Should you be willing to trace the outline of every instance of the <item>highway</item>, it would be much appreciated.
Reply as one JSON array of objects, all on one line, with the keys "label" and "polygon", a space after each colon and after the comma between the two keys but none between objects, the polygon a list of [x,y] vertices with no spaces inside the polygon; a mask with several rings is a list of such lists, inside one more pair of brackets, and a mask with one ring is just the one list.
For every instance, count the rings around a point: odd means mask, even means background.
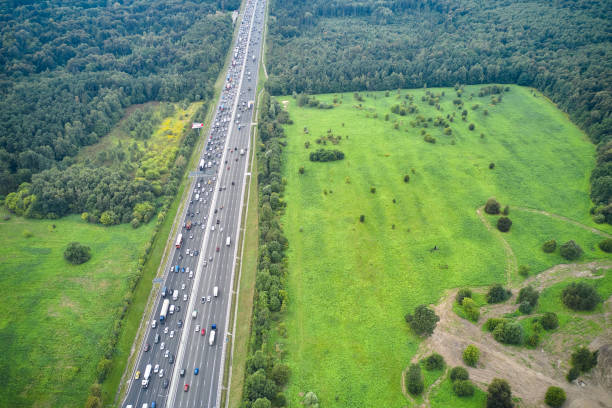
[{"label": "highway", "polygon": [[[156,299],[151,321],[147,321],[147,330],[139,350],[136,367],[131,377],[127,394],[121,406],[135,408],[150,407],[219,407],[223,371],[229,327],[229,317],[239,234],[241,211],[245,193],[251,127],[263,33],[265,0],[247,0],[242,16],[236,45],[230,50],[232,60],[226,73],[224,87],[200,157],[199,173],[191,181],[189,202],[181,218],[181,224],[174,241],[182,233],[182,241],[178,242],[166,266],[162,287],[166,289],[165,298],[161,292]],[[145,388],[142,381],[148,363],[159,368],[151,371],[148,384]],[[164,300],[169,300],[170,307],[164,322],[159,321]],[[216,327],[215,339],[210,346],[213,323]],[[218,287],[218,295],[214,296],[214,287]],[[189,220],[193,225],[187,230]]]}]

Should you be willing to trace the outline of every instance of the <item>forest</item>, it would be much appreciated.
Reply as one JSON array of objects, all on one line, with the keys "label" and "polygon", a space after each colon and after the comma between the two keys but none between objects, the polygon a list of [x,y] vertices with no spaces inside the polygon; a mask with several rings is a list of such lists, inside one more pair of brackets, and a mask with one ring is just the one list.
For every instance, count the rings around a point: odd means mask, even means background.
[{"label": "forest", "polygon": [[[126,107],[151,101],[190,102],[209,99],[231,40],[232,24],[229,11],[240,6],[239,0],[177,2],[133,0],[110,2],[103,0],[57,1],[14,1],[2,2],[0,11],[0,199],[15,191],[25,182],[20,191],[42,188],[44,183],[58,184],[57,172],[67,170],[74,162],[74,157],[82,147],[98,142],[122,118]],[[151,199],[150,188],[138,183],[128,186],[122,180],[131,180],[131,174],[118,169],[91,169],[86,166],[68,170],[60,181],[68,184],[75,176],[79,185],[83,185],[86,171],[107,179],[123,194],[113,200],[132,202]],[[40,215],[58,216],[83,209],[93,211],[110,205],[94,204],[90,192],[77,198],[79,202],[57,208],[56,202],[40,202],[32,207]]]},{"label": "forest", "polygon": [[457,1],[443,0],[359,1],[284,1],[272,0],[268,45],[268,67],[270,78],[266,85],[272,95],[321,93],[447,86],[458,84],[513,83],[537,88],[571,116],[572,121],[581,127],[598,147],[597,166],[591,175],[591,198],[594,204],[592,211],[595,221],[612,223],[612,49],[611,45],[612,3],[601,0],[562,0],[554,2],[492,0],[485,2],[474,0]]}]

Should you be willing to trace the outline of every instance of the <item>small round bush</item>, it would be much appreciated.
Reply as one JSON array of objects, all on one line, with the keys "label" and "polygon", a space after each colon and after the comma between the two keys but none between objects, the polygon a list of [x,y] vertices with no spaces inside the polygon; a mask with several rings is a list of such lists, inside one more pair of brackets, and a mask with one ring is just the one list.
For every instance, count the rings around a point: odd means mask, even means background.
[{"label": "small round bush", "polygon": [[542,326],[545,330],[553,330],[557,328],[559,324],[557,315],[555,313],[551,312],[547,312],[539,320]]},{"label": "small round bush", "polygon": [[573,260],[577,259],[582,255],[583,251],[581,247],[574,241],[570,240],[560,246],[560,253],[562,257],[568,260]]},{"label": "small round bush", "polygon": [[503,216],[498,219],[497,226],[498,230],[502,232],[508,232],[512,225],[512,221],[507,217]]},{"label": "small round bush", "polygon": [[490,288],[486,296],[487,302],[491,304],[496,303],[504,302],[506,300],[511,297],[511,291],[506,289],[502,286],[500,284],[496,284]]},{"label": "small round bush", "polygon": [[494,330],[497,326],[504,323],[506,319],[500,318],[489,318],[485,324],[484,326],[486,330],[490,332]]},{"label": "small round bush", "polygon": [[564,289],[561,296],[563,303],[569,308],[576,310],[593,310],[600,300],[599,295],[593,287],[583,282],[573,282]]},{"label": "small round bush", "polygon": [[450,372],[450,378],[452,382],[464,380],[468,380],[469,378],[469,374],[467,370],[463,367],[459,366],[452,368]]},{"label": "small round bush", "polygon": [[518,270],[519,275],[523,277],[527,277],[529,275],[530,269],[529,267],[525,265],[521,265]]},{"label": "small round bush", "polygon": [[544,243],[542,246],[542,250],[546,253],[551,253],[555,251],[557,244],[556,240],[552,239],[545,242]]},{"label": "small round bush", "polygon": [[545,396],[545,400],[546,404],[553,408],[557,408],[561,407],[566,400],[566,395],[563,389],[555,386],[552,386],[548,388]]},{"label": "small round bush", "polygon": [[469,289],[460,289],[457,294],[456,297],[456,299],[457,303],[461,305],[463,301],[464,298],[472,298],[472,291]]},{"label": "small round bush", "polygon": [[453,383],[453,391],[457,396],[462,397],[472,396],[474,393],[475,389],[473,384],[468,380],[458,380]]},{"label": "small round bush", "polygon": [[73,242],[69,244],[64,253],[64,258],[69,262],[76,265],[84,263],[88,261],[91,257],[91,251],[90,247],[84,246],[77,242]]},{"label": "small round bush", "polygon": [[443,357],[440,354],[434,353],[433,354],[427,357],[424,361],[424,365],[426,370],[431,371],[436,370],[440,370],[444,368],[445,364]]},{"label": "small round bush", "polygon": [[598,245],[601,250],[608,253],[612,253],[612,240],[611,238],[607,238],[600,242],[599,243]]},{"label": "small round bush", "polygon": [[499,214],[500,210],[500,206],[499,202],[496,201],[495,198],[492,198],[488,199],[485,205],[485,212],[488,214],[494,215]]},{"label": "small round bush", "polygon": [[477,347],[473,345],[468,345],[470,346],[467,346],[463,353],[463,361],[469,366],[475,367],[478,362],[480,356],[480,352],[478,348]]},{"label": "small round bush", "polygon": [[519,311],[523,314],[531,314],[531,311],[532,313],[534,307],[531,303],[527,301],[524,301],[520,303],[519,307]]},{"label": "small round bush", "polygon": [[567,376],[566,374],[566,380],[567,378],[568,382],[571,382],[578,378],[580,374],[580,370],[578,368],[574,367],[572,367],[568,372]]},{"label": "small round bush", "polygon": [[472,131],[475,129],[475,126],[472,122],[469,126],[469,130]]}]

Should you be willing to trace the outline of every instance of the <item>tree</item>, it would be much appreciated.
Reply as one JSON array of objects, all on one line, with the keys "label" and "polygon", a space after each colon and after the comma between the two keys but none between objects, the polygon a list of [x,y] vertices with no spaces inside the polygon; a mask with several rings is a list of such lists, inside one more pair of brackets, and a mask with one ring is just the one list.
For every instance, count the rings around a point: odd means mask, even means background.
[{"label": "tree", "polygon": [[592,352],[586,347],[579,347],[571,356],[571,362],[572,366],[576,368],[581,372],[586,372],[590,371],[593,367],[597,365],[598,351]]},{"label": "tree", "polygon": [[539,320],[542,326],[545,330],[553,330],[557,328],[559,324],[558,322],[558,318],[556,314],[557,313],[550,312],[546,312]]},{"label": "tree", "polygon": [[609,253],[611,253],[612,251],[612,238],[606,238],[598,243],[599,248],[603,251]]},{"label": "tree", "polygon": [[548,388],[548,389],[545,395],[545,403],[551,407],[558,408],[562,406],[566,400],[566,395],[563,389],[559,387],[552,386]]},{"label": "tree", "polygon": [[100,398],[96,396],[90,395],[87,400],[85,406],[85,408],[102,408],[102,404]]},{"label": "tree", "polygon": [[90,247],[84,246],[77,242],[71,242],[68,246],[64,252],[64,258],[69,262],[75,265],[81,264],[87,262],[91,257],[91,251]]},{"label": "tree", "polygon": [[415,310],[413,315],[407,314],[405,317],[406,322],[408,322],[412,329],[417,335],[424,336],[428,336],[432,334],[436,326],[438,321],[440,320],[433,310],[429,308],[425,305],[419,305]]},{"label": "tree", "polygon": [[537,304],[539,296],[539,292],[529,285],[520,289],[517,299],[516,303],[520,303],[527,302],[534,308]]},{"label": "tree", "polygon": [[273,381],[267,378],[263,370],[260,370],[250,375],[246,378],[245,385],[245,397],[251,401],[255,401],[260,398],[266,398],[269,400],[273,398],[276,394],[277,388]]},{"label": "tree", "polygon": [[575,310],[593,310],[600,301],[601,299],[599,295],[593,287],[584,282],[572,282],[562,291],[561,300],[568,308]]},{"label": "tree", "polygon": [[420,366],[417,364],[411,364],[408,370],[406,377],[406,388],[411,394],[415,395],[419,395],[423,392],[424,388],[424,384],[421,372]]},{"label": "tree", "polygon": [[109,210],[102,213],[100,218],[100,222],[104,225],[106,226],[113,225],[118,223],[118,220],[116,214],[112,211]]},{"label": "tree", "polygon": [[470,379],[469,378],[469,374],[467,370],[463,367],[459,366],[455,367],[453,367],[450,372],[450,377],[451,381],[466,380]]},{"label": "tree", "polygon": [[568,260],[574,260],[579,258],[582,254],[582,249],[575,241],[571,240],[560,246],[560,253],[562,257]]},{"label": "tree", "polygon": [[571,367],[566,376],[567,381],[570,382],[571,382],[578,378],[580,374],[580,370],[579,369],[575,367]]},{"label": "tree", "polygon": [[546,253],[551,253],[555,251],[557,245],[556,240],[552,239],[545,242],[544,243],[542,247],[542,250]]},{"label": "tree", "polygon": [[503,216],[498,219],[497,226],[498,230],[502,232],[508,232],[512,225],[512,221],[507,217]]},{"label": "tree", "polygon": [[271,372],[271,377],[278,386],[282,387],[287,384],[288,381],[291,374],[290,368],[286,364],[278,363],[273,368]]},{"label": "tree", "polygon": [[530,269],[529,266],[523,265],[522,264],[519,268],[518,272],[520,276],[527,277],[529,274]]},{"label": "tree", "polygon": [[155,213],[155,208],[150,202],[146,201],[145,202],[139,203],[134,206],[133,215],[134,218],[137,219],[143,223],[147,223],[152,217]]},{"label": "tree", "polygon": [[466,298],[471,298],[472,296],[472,291],[469,289],[465,288],[458,290],[456,297],[456,302],[461,305],[462,305],[463,299]]},{"label": "tree", "polygon": [[424,365],[426,370],[430,371],[443,369],[445,365],[444,359],[441,355],[437,353],[433,353],[424,360]]},{"label": "tree", "polygon": [[271,401],[266,398],[258,398],[253,404],[251,407],[254,408],[271,408]]},{"label": "tree", "polygon": [[464,298],[462,302],[462,306],[464,311],[469,319],[475,322],[477,322],[479,318],[479,310],[472,298]]},{"label": "tree", "polygon": [[506,205],[503,210],[502,213],[502,214],[507,216],[508,214],[509,216],[510,209],[508,205]]},{"label": "tree", "polygon": [[503,302],[512,296],[511,291],[506,289],[499,284],[496,284],[490,288],[486,296],[487,302],[491,304]]},{"label": "tree", "polygon": [[480,354],[480,352],[478,348],[474,345],[468,345],[463,352],[463,360],[468,366],[475,367],[479,360]]},{"label": "tree", "polygon": [[496,326],[492,333],[494,338],[498,341],[502,343],[509,344],[521,344],[524,339],[524,330],[522,326],[518,323],[512,323],[505,321]]},{"label": "tree", "polygon": [[457,396],[462,397],[472,396],[475,392],[475,388],[473,384],[468,380],[458,380],[453,383],[453,391]]},{"label": "tree", "polygon": [[485,212],[488,214],[494,215],[499,214],[501,205],[494,199],[496,198],[491,198],[489,199],[488,199],[485,205]]},{"label": "tree", "polygon": [[513,408],[512,395],[510,386],[506,380],[495,378],[487,388],[487,399],[486,408]]}]

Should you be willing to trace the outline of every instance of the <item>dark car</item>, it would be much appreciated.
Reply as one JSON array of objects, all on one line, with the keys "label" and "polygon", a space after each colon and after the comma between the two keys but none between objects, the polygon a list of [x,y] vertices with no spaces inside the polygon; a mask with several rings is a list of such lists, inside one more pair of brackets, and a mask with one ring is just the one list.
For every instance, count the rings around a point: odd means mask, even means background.
[{"label": "dark car", "polygon": [[164,379],[162,385],[163,388],[166,389],[168,387],[169,383],[168,379]]},{"label": "dark car", "polygon": [[183,377],[185,376],[186,371],[185,369],[181,369],[180,372],[180,376]]},{"label": "dark car", "polygon": [[169,358],[169,364],[173,364],[174,362],[175,356],[172,354]]},{"label": "dark car", "polygon": [[144,348],[144,351],[147,352],[150,350],[150,345],[151,344],[147,343]]},{"label": "dark car", "polygon": [[195,250],[194,255],[194,256],[198,256],[199,254],[199,250]]}]

